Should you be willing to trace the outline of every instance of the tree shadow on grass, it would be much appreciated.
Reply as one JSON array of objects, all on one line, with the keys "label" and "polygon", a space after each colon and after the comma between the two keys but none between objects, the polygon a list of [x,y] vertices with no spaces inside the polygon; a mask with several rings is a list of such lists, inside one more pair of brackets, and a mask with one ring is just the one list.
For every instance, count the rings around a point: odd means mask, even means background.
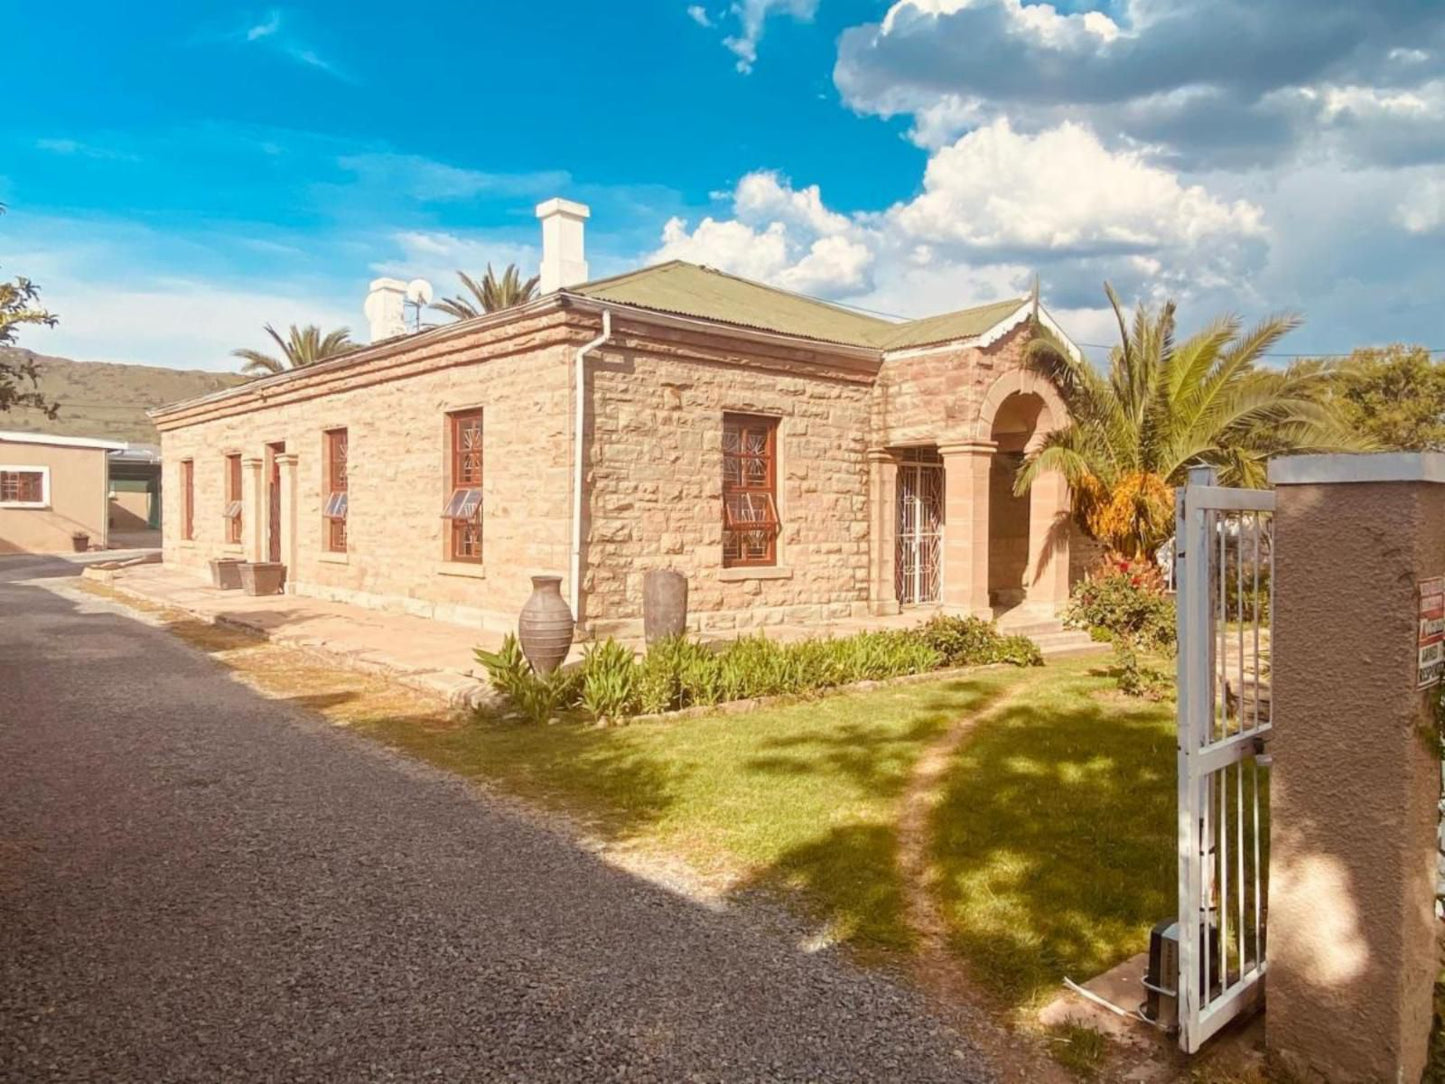
[{"label": "tree shadow on grass", "polygon": [[871,798],[898,799],[908,784],[912,768],[921,752],[960,718],[987,710],[1005,692],[1005,686],[972,679],[951,680],[935,689],[935,695],[917,706],[903,729],[879,722],[844,722],[825,730],[769,738],[760,744],[761,752],[746,762],[749,770],[781,776],[842,776]]},{"label": "tree shadow on grass", "polygon": [[952,929],[952,943],[969,961],[972,972],[1010,1006],[1023,1006],[1056,989],[1065,975],[1082,982],[1146,947],[1149,927],[1174,913],[1176,888],[1174,739],[1172,714],[1167,705],[1123,706],[1098,701],[1073,683],[1046,703],[1019,702],[983,726],[958,753],[934,819],[932,857],[940,873],[940,900]]}]

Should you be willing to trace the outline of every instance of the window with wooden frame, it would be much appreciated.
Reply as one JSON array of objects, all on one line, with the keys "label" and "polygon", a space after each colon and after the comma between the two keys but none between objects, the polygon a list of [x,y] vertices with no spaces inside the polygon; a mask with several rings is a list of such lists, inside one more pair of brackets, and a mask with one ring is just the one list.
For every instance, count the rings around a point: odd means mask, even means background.
[{"label": "window with wooden frame", "polygon": [[447,558],[452,561],[477,562],[482,561],[482,536],[481,529],[483,466],[483,430],[481,409],[448,414],[449,441],[448,496],[442,515],[448,524]]},{"label": "window with wooden frame", "polygon": [[323,510],[323,547],[328,552],[344,553],[347,549],[348,485],[348,430],[342,428],[324,431],[325,499]]},{"label": "window with wooden frame", "polygon": [[12,507],[33,507],[42,508],[48,505],[48,485],[47,470],[43,468],[31,469],[24,467],[2,467],[0,471],[0,504]]},{"label": "window with wooden frame", "polygon": [[777,419],[726,413],[723,420],[723,567],[770,566],[776,564],[776,543],[780,528],[776,497],[776,453]]},{"label": "window with wooden frame", "polygon": [[182,499],[181,508],[181,536],[183,540],[194,540],[194,462],[190,458],[180,462],[180,474]]},{"label": "window with wooden frame", "polygon": [[238,452],[226,455],[226,505],[224,511],[224,516],[226,523],[226,542],[233,544],[241,544],[243,537],[242,457]]}]

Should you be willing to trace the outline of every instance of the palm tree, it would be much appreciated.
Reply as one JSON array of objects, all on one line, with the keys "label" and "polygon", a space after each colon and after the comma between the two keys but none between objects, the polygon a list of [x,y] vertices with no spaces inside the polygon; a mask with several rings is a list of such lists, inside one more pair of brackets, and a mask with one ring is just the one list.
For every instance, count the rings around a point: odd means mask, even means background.
[{"label": "palm tree", "polygon": [[461,270],[456,273],[471,296],[460,295],[439,301],[432,307],[460,319],[467,319],[526,303],[535,296],[540,276],[533,276],[524,282],[515,264],[509,264],[499,280],[488,263],[485,275],[480,283]]},{"label": "palm tree", "polygon": [[264,329],[282,351],[280,357],[245,348],[232,351],[232,355],[245,360],[246,364],[242,368],[243,374],[257,376],[274,374],[324,361],[359,349],[360,344],[351,341],[349,328],[337,328],[323,335],[317,326],[310,325],[300,328],[293,324],[289,330],[289,338],[285,339],[268,323]]},{"label": "palm tree", "polygon": [[1047,436],[1026,458],[1015,480],[1015,493],[1023,494],[1044,472],[1059,471],[1071,489],[1075,519],[1085,532],[1121,556],[1150,558],[1173,532],[1173,488],[1183,483],[1188,467],[1215,465],[1225,486],[1264,486],[1267,460],[1276,454],[1366,449],[1369,440],[1350,432],[1328,401],[1331,367],[1320,361],[1297,362],[1281,369],[1259,366],[1261,356],[1301,322],[1295,315],[1276,315],[1243,333],[1238,317],[1223,315],[1183,342],[1175,342],[1175,304],[1170,300],[1157,313],[1140,303],[1130,330],[1116,294],[1106,282],[1105,290],[1119,326],[1120,344],[1111,350],[1107,376],[1085,360],[1076,360],[1041,328],[1027,347],[1030,364],[1056,382],[1070,412],[1071,424]]}]

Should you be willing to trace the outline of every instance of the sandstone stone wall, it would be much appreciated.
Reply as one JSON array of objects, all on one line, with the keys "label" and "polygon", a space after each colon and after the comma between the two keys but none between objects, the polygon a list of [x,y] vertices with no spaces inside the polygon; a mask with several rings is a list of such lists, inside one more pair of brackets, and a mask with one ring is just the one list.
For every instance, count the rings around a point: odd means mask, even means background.
[{"label": "sandstone stone wall", "polygon": [[885,358],[878,375],[871,414],[871,438],[873,447],[958,441],[980,438],[975,432],[981,405],[990,386],[1005,372],[1022,368],[1022,355],[1029,331],[1022,325],[988,347],[952,347],[916,353],[905,352]]},{"label": "sandstone stone wall", "polygon": [[[649,568],[671,568],[688,576],[693,623],[705,632],[842,618],[866,612],[868,593],[868,471],[866,453],[871,387],[864,377],[833,377],[796,370],[784,359],[771,368],[712,360],[684,345],[637,341],[607,353],[591,370],[590,524],[584,581],[587,619],[599,634],[636,635],[640,631],[643,575]],[[778,418],[778,504],[782,526],[775,569],[722,568],[722,435],[724,414],[730,411]]]},{"label": "sandstone stone wall", "polygon": [[[534,573],[566,574],[569,548],[570,342],[565,326],[543,321],[501,340],[484,335],[400,357],[400,372],[379,373],[371,364],[326,380],[323,390],[288,384],[230,415],[215,409],[193,411],[211,418],[187,425],[161,421],[165,478],[164,557],[168,564],[204,568],[211,556],[263,557],[265,489],[252,481],[269,475],[268,446],[281,441],[296,458],[296,536],[290,581],[303,594],[499,629],[512,629]],[[447,493],[447,412],[476,407],[484,410],[483,564],[446,562],[443,509]],[[348,553],[323,551],[323,430],[348,428],[349,456]],[[245,467],[245,541],[238,547],[225,542],[225,455],[233,451],[262,463]],[[181,461],[194,460],[194,541],[181,540]]]}]

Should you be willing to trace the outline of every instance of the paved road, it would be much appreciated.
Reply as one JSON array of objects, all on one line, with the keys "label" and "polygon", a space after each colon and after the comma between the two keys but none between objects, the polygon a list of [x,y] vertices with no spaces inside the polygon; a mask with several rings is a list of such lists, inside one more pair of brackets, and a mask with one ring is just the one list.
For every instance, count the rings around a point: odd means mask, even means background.
[{"label": "paved road", "polygon": [[[762,925],[706,909],[605,865],[560,837],[441,775],[408,763],[229,680],[213,663],[154,628],[7,578],[0,561],[0,1080],[207,1080],[991,1080],[973,1047],[927,1014],[911,993],[823,954],[808,955]],[[12,562],[9,576],[75,571],[72,566]]]}]

